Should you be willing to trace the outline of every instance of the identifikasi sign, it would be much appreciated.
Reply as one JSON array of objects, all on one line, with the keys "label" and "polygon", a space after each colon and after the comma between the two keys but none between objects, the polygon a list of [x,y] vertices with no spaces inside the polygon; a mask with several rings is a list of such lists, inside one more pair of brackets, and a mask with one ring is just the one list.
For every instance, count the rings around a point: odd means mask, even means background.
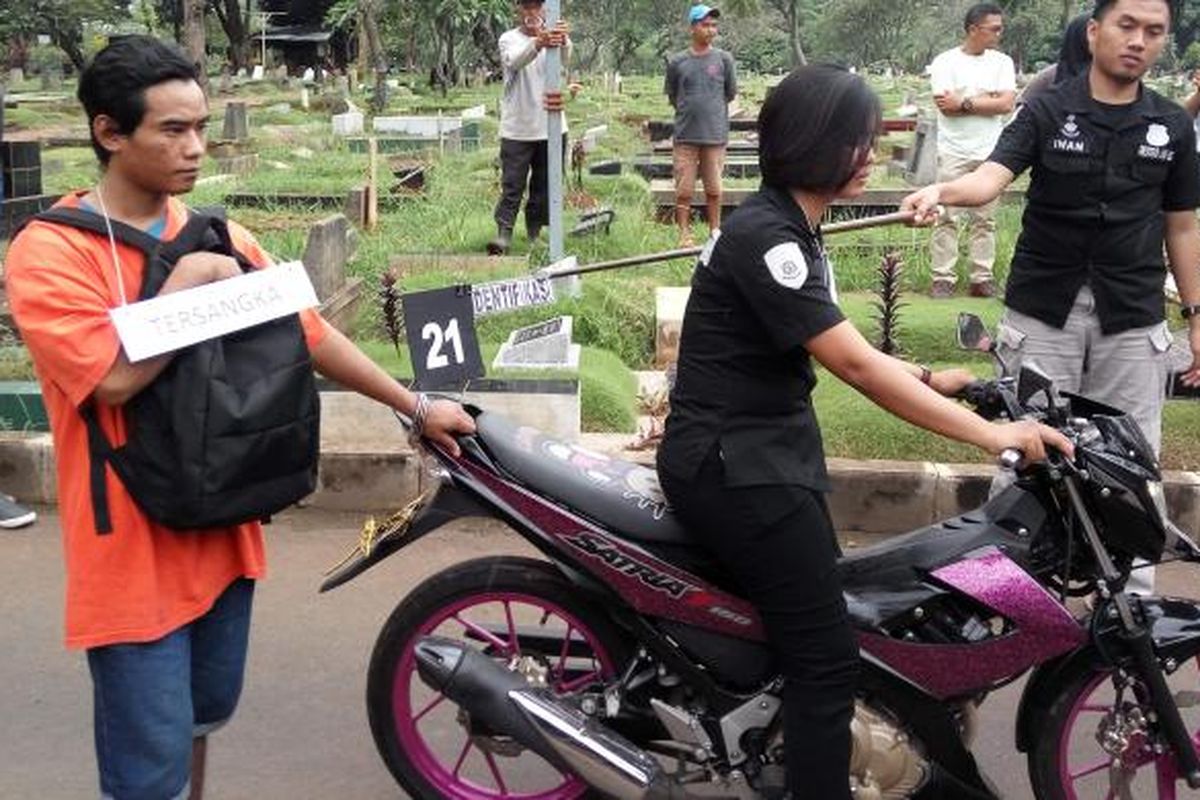
[{"label": "identifikasi sign", "polygon": [[556,301],[554,288],[549,277],[539,276],[528,276],[473,285],[471,293],[474,313],[477,316],[551,304]]},{"label": "identifikasi sign", "polygon": [[110,315],[129,361],[136,362],[257,325],[318,305],[316,294],[302,262],[290,262],[110,309]]}]

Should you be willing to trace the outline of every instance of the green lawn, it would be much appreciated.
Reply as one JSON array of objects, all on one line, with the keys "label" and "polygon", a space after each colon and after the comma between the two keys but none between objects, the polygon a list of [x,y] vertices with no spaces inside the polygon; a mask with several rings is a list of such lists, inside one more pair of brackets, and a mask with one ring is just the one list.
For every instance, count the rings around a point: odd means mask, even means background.
[{"label": "green lawn", "polygon": [[[363,278],[369,298],[397,253],[480,253],[495,230],[490,216],[499,190],[495,115],[499,86],[453,90],[447,98],[428,92],[415,79],[411,87],[393,94],[388,114],[451,112],[482,102],[492,113],[482,126],[482,149],[431,160],[424,194],[403,199],[395,210],[384,210],[377,231],[360,234],[360,246],[348,269]],[[582,298],[560,300],[555,306],[482,319],[477,326],[488,362],[511,329],[561,313],[575,316],[575,338],[585,346],[580,375],[585,429],[632,431],[634,384],[630,369],[646,369],[653,359],[654,287],[687,284],[692,263],[685,260],[586,276]],[[259,155],[259,168],[253,175],[201,185],[186,199],[193,205],[219,204],[229,191],[342,194],[366,180],[368,160],[331,135],[328,110],[301,111],[297,94],[266,83],[239,88],[239,98],[249,101],[252,145]],[[929,283],[927,231],[892,227],[828,237],[846,311],[868,338],[875,338],[870,295],[882,253],[891,249],[901,255],[907,307],[902,311],[899,341],[910,358],[939,366],[965,364],[982,376],[990,372],[990,363],[956,351],[952,336],[957,311],[973,310],[991,323],[999,316],[1000,302],[965,299],[935,304],[922,296]],[[830,456],[965,460],[986,458],[969,448],[955,446],[894,419],[833,378],[824,376],[815,396]],[[678,239],[674,228],[653,221],[647,182],[629,170],[619,176],[583,176],[582,192],[572,182],[565,224],[572,226],[586,201],[612,207],[618,215],[609,235],[567,240],[567,251],[584,263],[674,248]],[[648,151],[641,122],[671,116],[657,76],[630,77],[623,96],[604,96],[598,77],[584,76],[585,91],[567,107],[573,133],[602,124],[609,130],[589,160],[626,159]],[[280,259],[296,259],[303,253],[308,227],[332,211],[269,209],[234,209],[231,215],[257,234],[266,248]],[[1170,467],[1200,468],[1200,403],[1177,402],[1167,410],[1164,459]],[[90,147],[48,148],[44,153],[46,192],[62,192],[94,184],[97,174]],[[6,113],[7,130],[48,129],[86,131],[77,105],[70,99],[59,103],[23,105]],[[354,328],[355,339],[398,376],[408,374],[407,364],[385,343],[377,303],[371,299]],[[513,271],[498,267],[465,272],[441,270],[399,276],[405,291],[506,277]],[[998,278],[1003,279],[1019,225],[1020,205],[1004,205],[998,215]],[[878,84],[887,116],[910,91],[929,101],[921,79],[907,78]],[[0,329],[0,378],[29,377],[30,371],[24,351],[6,342]],[[766,78],[743,75],[741,105],[752,113],[765,95]],[[545,240],[530,246],[519,233],[513,250],[533,269],[548,262]],[[881,156],[911,139],[911,134],[891,134],[881,144]],[[873,179],[873,186],[900,186],[880,165]],[[215,99],[211,131],[221,131],[224,98]],[[386,191],[387,156],[379,158]],[[271,109],[288,100],[291,109]]]}]

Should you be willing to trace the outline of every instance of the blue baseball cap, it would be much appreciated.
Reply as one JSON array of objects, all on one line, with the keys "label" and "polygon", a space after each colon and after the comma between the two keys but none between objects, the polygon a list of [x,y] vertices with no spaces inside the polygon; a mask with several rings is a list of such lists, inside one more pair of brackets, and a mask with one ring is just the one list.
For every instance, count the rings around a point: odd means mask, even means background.
[{"label": "blue baseball cap", "polygon": [[691,7],[688,14],[689,24],[694,25],[709,17],[719,18],[721,15],[719,9],[703,4],[698,4]]}]

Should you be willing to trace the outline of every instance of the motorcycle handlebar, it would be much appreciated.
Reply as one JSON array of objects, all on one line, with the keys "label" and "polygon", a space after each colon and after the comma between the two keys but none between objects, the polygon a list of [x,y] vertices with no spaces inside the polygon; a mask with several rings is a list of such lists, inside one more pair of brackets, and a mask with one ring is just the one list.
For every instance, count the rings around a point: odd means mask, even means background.
[{"label": "motorcycle handlebar", "polygon": [[1024,457],[1023,451],[1013,448],[1006,448],[1000,454],[997,459],[999,466],[1004,469],[1011,470],[1015,470],[1022,464]]}]

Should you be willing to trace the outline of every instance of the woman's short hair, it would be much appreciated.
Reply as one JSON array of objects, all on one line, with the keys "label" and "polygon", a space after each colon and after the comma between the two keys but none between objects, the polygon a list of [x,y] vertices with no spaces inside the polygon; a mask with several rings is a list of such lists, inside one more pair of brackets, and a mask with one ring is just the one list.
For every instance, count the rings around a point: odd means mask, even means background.
[{"label": "woman's short hair", "polygon": [[766,186],[813,191],[836,191],[849,182],[867,160],[882,128],[881,106],[877,96],[860,77],[844,69],[828,65],[808,65],[797,68],[769,93],[758,117],[759,161],[762,180]]}]

